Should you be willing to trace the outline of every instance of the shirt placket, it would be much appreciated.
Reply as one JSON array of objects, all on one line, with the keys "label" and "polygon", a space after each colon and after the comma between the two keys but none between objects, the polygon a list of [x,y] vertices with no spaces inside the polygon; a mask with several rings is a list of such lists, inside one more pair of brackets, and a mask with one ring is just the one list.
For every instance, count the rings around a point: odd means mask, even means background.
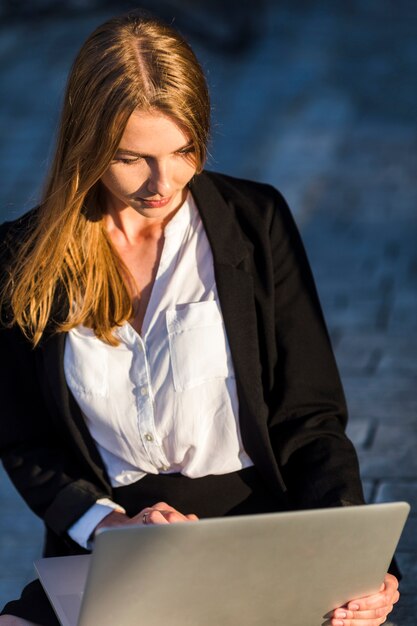
[{"label": "shirt placket", "polygon": [[165,294],[167,282],[173,270],[174,259],[178,254],[185,231],[189,223],[189,218],[184,219],[184,215],[177,215],[165,230],[165,239],[155,279],[142,328],[144,334],[140,336],[132,329],[135,336],[133,359],[133,366],[138,429],[143,449],[153,467],[161,472],[170,470],[170,463],[165,453],[157,432],[155,417],[155,407],[149,358],[147,356],[147,340],[153,332],[153,327],[159,313],[161,305],[161,299]]},{"label": "shirt placket", "polygon": [[159,441],[155,426],[155,410],[150,371],[147,355],[146,344],[142,337],[135,332],[133,328],[130,328],[129,337],[129,342],[132,352],[133,357],[132,366],[134,388],[133,390],[135,398],[137,419],[137,426],[142,448],[150,464],[159,471],[167,471],[169,465]]}]

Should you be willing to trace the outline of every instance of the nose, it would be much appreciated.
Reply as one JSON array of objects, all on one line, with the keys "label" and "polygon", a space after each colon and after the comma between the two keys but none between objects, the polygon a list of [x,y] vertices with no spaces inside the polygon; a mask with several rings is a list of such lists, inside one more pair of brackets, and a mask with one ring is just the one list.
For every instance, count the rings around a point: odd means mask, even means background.
[{"label": "nose", "polygon": [[166,160],[156,161],[149,163],[149,175],[147,185],[147,189],[150,193],[164,197],[168,197],[173,190],[172,172],[169,164]]}]

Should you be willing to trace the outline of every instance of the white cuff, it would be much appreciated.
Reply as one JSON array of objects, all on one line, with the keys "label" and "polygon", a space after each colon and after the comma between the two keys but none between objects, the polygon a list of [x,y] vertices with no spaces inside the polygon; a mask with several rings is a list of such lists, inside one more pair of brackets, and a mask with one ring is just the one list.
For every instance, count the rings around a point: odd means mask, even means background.
[{"label": "white cuff", "polygon": [[71,539],[72,539],[82,547],[91,550],[92,548],[92,542],[90,538],[97,525],[110,513],[115,510],[116,510],[122,513],[127,513],[124,509],[107,498],[102,498],[97,501],[82,517],[69,528],[67,532]]}]

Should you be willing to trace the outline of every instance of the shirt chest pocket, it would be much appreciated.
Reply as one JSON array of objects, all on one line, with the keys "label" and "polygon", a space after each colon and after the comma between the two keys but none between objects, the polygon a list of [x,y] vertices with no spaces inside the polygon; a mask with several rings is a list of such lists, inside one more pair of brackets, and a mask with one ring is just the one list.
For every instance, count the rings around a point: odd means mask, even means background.
[{"label": "shirt chest pocket", "polygon": [[221,378],[225,379],[234,374],[223,321],[217,301],[204,301],[185,305],[180,308],[166,311],[166,321],[168,333],[170,354],[174,385],[176,391],[183,391],[196,386],[212,379]]},{"label": "shirt chest pocket", "polygon": [[108,397],[108,367],[107,350],[98,345],[97,339],[94,343],[89,339],[85,340],[83,344],[76,349],[72,342],[67,339],[64,356],[64,367],[66,380],[69,387],[76,398],[85,396],[94,397]]}]

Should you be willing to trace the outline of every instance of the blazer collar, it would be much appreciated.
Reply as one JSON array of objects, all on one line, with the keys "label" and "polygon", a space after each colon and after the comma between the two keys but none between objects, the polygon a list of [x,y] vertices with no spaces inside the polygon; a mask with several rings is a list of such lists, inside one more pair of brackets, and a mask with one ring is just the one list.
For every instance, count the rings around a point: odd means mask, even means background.
[{"label": "blazer collar", "polygon": [[204,172],[194,178],[190,185],[190,189],[197,204],[212,250],[214,263],[229,265],[236,267],[249,255],[248,245],[244,240],[236,222],[234,208],[228,204],[206,172]]}]

